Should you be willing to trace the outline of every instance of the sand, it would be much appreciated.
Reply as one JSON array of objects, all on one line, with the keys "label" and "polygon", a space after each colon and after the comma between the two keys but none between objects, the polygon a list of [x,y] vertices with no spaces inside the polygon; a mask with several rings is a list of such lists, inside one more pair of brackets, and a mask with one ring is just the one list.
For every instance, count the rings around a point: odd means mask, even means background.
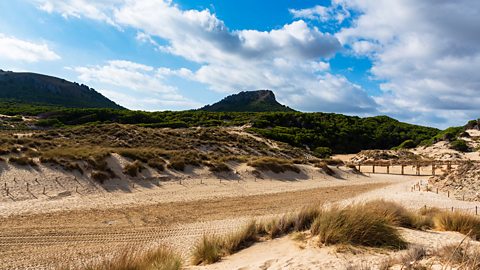
[{"label": "sand", "polygon": [[[414,210],[424,206],[467,208],[476,207],[475,203],[458,201],[445,195],[430,192],[410,191],[413,185],[427,182],[427,177],[375,174],[360,175],[345,167],[334,168],[336,176],[326,176],[315,168],[302,165],[302,174],[289,173],[277,175],[264,172],[263,179],[255,178],[248,167],[238,165],[235,169],[238,174],[221,177],[213,175],[204,169],[192,170],[184,174],[170,175],[173,180],[152,182],[151,175],[135,182],[119,183],[108,183],[109,191],[102,190],[99,186],[84,179],[78,179],[84,186],[91,188],[91,192],[73,192],[69,195],[50,197],[32,189],[37,198],[27,197],[16,201],[5,199],[0,203],[0,269],[52,269],[57,262],[87,261],[120,251],[131,246],[147,248],[162,245],[172,246],[188,260],[192,245],[205,233],[225,234],[232,231],[253,218],[261,218],[297,210],[309,204],[339,203],[344,205],[379,198],[397,201]],[[303,244],[286,237],[260,243],[227,258],[216,264],[205,267],[191,267],[196,269],[341,269],[364,262],[378,262],[388,256],[397,255],[373,250],[363,250],[357,254],[335,252],[334,248],[321,248],[314,244]],[[409,242],[433,248],[446,243],[459,241],[463,236],[453,233],[425,232],[402,230],[402,234]],[[60,185],[49,177],[37,179],[52,186],[48,194],[61,193],[76,186],[71,178]],[[4,181],[10,179],[7,173],[28,174],[11,168],[1,176]],[[49,170],[41,167],[40,172],[48,177]]]}]

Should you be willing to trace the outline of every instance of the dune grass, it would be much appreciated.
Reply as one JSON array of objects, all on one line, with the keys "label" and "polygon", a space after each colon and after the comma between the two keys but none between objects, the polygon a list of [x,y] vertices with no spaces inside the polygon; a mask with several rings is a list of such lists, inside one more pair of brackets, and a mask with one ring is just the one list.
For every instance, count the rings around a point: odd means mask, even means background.
[{"label": "dune grass", "polygon": [[275,173],[283,173],[289,171],[296,172],[294,173],[299,173],[301,172],[299,168],[290,160],[280,158],[268,157],[262,157],[250,161],[246,164],[257,169],[267,171],[271,171]]},{"label": "dune grass", "polygon": [[138,160],[134,161],[134,162],[126,164],[123,169],[123,173],[132,177],[136,177],[144,168],[143,164]]},{"label": "dune grass", "polygon": [[469,214],[458,212],[448,212],[444,211],[439,213],[434,217],[434,221],[435,229],[445,231],[455,231],[464,234],[476,239],[480,236],[480,218]]},{"label": "dune grass", "polygon": [[312,234],[318,236],[321,243],[327,245],[342,244],[362,245],[360,246],[400,249],[406,248],[407,244],[401,237],[398,229],[391,225],[391,221],[389,217],[385,217],[379,212],[374,211],[370,209],[364,204],[350,206],[343,208],[334,207],[324,211],[316,218],[311,227]]},{"label": "dune grass", "polygon": [[374,200],[366,203],[365,206],[372,211],[384,216],[391,225],[413,229],[431,229],[433,226],[432,216],[436,212],[433,210],[424,210],[423,208],[419,211],[415,211],[409,210],[397,203],[392,202],[383,200]]},{"label": "dune grass", "polygon": [[216,236],[212,236],[204,235],[200,241],[194,246],[192,257],[192,264],[196,265],[205,264],[211,264],[217,262],[221,259],[222,255],[222,242],[220,238]]},{"label": "dune grass", "polygon": [[252,221],[234,233],[224,236],[212,236],[204,235],[200,241],[195,245],[192,258],[192,262],[194,265],[207,264],[211,264],[217,262],[224,256],[232,254],[240,250],[248,247],[257,241],[258,237],[258,232],[256,222]]},{"label": "dune grass", "polygon": [[150,250],[145,252],[132,249],[127,249],[117,254],[110,258],[105,258],[99,261],[95,261],[91,263],[81,266],[63,266],[58,269],[65,270],[71,270],[75,269],[86,270],[178,270],[182,269],[182,258],[170,249],[165,247],[161,247],[159,248]]}]

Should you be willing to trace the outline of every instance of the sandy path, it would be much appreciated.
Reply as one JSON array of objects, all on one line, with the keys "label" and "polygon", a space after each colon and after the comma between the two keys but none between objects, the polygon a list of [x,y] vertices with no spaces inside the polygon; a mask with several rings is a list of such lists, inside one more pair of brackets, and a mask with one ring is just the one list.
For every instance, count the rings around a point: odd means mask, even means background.
[{"label": "sandy path", "polygon": [[[205,232],[223,233],[236,228],[251,217],[283,213],[296,210],[308,204],[331,202],[345,199],[383,186],[389,181],[378,181],[378,179],[365,177],[365,179],[351,180],[335,180],[335,184],[318,188],[314,183],[323,181],[306,180],[301,183],[310,182],[310,189],[303,185],[301,190],[244,196],[241,192],[234,197],[230,196],[197,200],[176,201],[161,203],[141,204],[137,206],[117,207],[106,209],[87,209],[81,208],[73,210],[52,211],[42,214],[30,214],[14,215],[0,219],[0,269],[27,269],[47,269],[52,266],[52,262],[91,259],[99,255],[120,250],[133,243],[143,246],[166,244],[172,245],[187,255],[193,243]],[[295,187],[298,182],[285,182],[282,188]],[[262,183],[266,185],[279,184],[269,180]]]},{"label": "sandy path", "polygon": [[[395,181],[395,178],[374,175],[370,177],[363,177],[349,173],[346,168],[334,169],[337,173],[337,177],[328,177],[312,167],[303,166],[304,173],[300,174],[291,173],[280,175],[275,175],[275,177],[256,180],[250,176],[247,178],[243,177],[233,180],[223,180],[205,177],[205,175],[199,174],[184,175],[176,181],[162,182],[156,184],[146,181],[137,183],[134,188],[122,190],[113,186],[107,186],[112,192],[97,189],[97,193],[89,194],[84,194],[82,190],[75,192],[74,186],[67,190],[56,190],[66,192],[68,196],[60,196],[52,198],[44,195],[39,190],[35,195],[39,198],[20,201],[0,201],[0,218],[12,215],[19,215],[45,213],[68,210],[106,210],[114,208],[123,208],[132,206],[149,205],[157,203],[181,202],[266,194],[272,194],[282,192],[307,190],[317,188],[342,186],[347,185],[361,185],[371,183]],[[22,179],[19,184],[24,190],[26,180]],[[29,180],[32,190],[34,189],[34,180]],[[0,190],[0,196],[5,195],[3,190]],[[63,185],[68,183],[65,178]],[[12,179],[4,175],[4,178]]]}]

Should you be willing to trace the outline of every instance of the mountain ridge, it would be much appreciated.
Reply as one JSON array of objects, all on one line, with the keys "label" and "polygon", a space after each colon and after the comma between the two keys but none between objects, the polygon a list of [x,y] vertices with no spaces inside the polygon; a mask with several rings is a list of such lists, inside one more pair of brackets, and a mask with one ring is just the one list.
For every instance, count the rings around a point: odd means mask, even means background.
[{"label": "mountain ridge", "polygon": [[30,104],[36,104],[65,107],[70,108],[100,108],[123,109],[124,108],[102,95],[94,89],[82,84],[51,76],[36,73],[26,72],[16,72],[0,70],[0,101],[15,102]]},{"label": "mountain ridge", "polygon": [[256,90],[252,91],[242,91],[236,94],[232,94],[213,104],[205,106],[199,109],[199,111],[220,112],[292,112],[296,111],[287,106],[280,104],[276,99],[274,92],[270,90]]}]

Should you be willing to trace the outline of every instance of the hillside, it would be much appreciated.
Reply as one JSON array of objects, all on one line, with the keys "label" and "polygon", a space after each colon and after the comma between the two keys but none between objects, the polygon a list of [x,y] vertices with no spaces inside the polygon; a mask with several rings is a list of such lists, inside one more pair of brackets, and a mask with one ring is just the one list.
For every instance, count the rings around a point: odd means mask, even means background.
[{"label": "hillside", "polygon": [[0,70],[0,101],[7,103],[37,104],[76,108],[103,108],[122,109],[122,107],[116,104],[93,89],[85,85],[81,85],[77,83],[70,82],[59,78],[33,73],[19,73]]},{"label": "hillside", "polygon": [[244,91],[237,94],[231,95],[214,104],[206,106],[198,110],[204,111],[217,112],[273,112],[275,111],[282,112],[295,111],[287,106],[281,104],[277,101],[273,92],[269,90],[258,90],[256,91]]}]

